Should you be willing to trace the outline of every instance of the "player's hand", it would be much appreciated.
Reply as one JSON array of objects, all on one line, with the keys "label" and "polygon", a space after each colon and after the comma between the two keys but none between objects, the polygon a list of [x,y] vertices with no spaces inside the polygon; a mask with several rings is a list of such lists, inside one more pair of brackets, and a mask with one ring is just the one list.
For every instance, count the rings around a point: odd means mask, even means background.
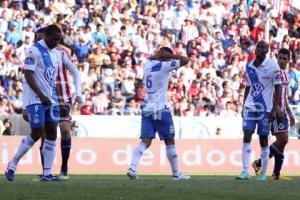
[{"label": "player's hand", "polygon": [[77,101],[80,106],[82,104],[82,100],[81,96],[76,96],[75,101],[76,103]]},{"label": "player's hand", "polygon": [[269,119],[268,117],[269,122],[271,122],[275,120],[276,118],[277,113],[276,110],[272,110],[270,114],[269,115]]},{"label": "player's hand", "polygon": [[277,109],[277,114],[278,118],[282,118],[286,115],[285,114],[280,108],[278,111]]},{"label": "player's hand", "polygon": [[52,102],[51,99],[44,95],[42,95],[38,98],[40,98],[42,104],[49,106],[51,106]]},{"label": "player's hand", "polygon": [[290,126],[292,127],[296,124],[294,116],[289,116],[290,120]]},{"label": "player's hand", "polygon": [[27,111],[24,109],[22,111],[22,115],[23,119],[27,122],[29,122],[29,119]]},{"label": "player's hand", "polygon": [[69,108],[65,105],[63,104],[62,103],[59,107],[61,115],[62,116],[68,116],[69,112]]}]

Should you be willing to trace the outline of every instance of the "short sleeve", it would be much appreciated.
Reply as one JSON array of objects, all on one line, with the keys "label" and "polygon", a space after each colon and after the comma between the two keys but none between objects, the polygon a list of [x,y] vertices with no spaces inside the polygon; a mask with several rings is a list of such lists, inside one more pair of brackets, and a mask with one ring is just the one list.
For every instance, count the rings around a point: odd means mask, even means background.
[{"label": "short sleeve", "polygon": [[279,66],[276,64],[275,67],[274,75],[273,82],[274,85],[280,85],[282,83],[281,80],[281,74]]},{"label": "short sleeve", "polygon": [[164,62],[164,66],[165,64],[164,68],[168,70],[166,71],[178,70],[176,69],[180,68],[180,60],[172,60],[170,61]]},{"label": "short sleeve", "polygon": [[25,60],[24,63],[24,69],[27,70],[35,71],[37,63],[37,55],[35,51],[34,52],[34,48],[30,48],[26,54]]}]

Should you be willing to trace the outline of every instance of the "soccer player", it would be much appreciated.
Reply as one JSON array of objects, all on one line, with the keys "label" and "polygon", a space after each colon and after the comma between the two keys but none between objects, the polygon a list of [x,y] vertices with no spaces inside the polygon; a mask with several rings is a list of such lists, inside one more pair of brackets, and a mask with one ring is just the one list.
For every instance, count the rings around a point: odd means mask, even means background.
[{"label": "soccer player", "polygon": [[174,137],[175,135],[173,122],[168,102],[167,90],[169,79],[169,72],[187,64],[189,62],[187,57],[178,55],[174,55],[172,50],[167,47],[162,47],[152,56],[149,59],[144,66],[144,74],[143,83],[146,87],[147,93],[142,105],[141,134],[141,141],[134,151],[131,163],[127,173],[127,176],[131,179],[139,179],[136,169],[139,161],[142,156],[144,151],[151,145],[152,140],[155,136],[156,132],[158,132],[160,139],[165,141],[166,149],[167,157],[170,163],[174,180],[186,180],[191,178],[185,175],[179,171],[178,160],[175,145]]},{"label": "soccer player", "polygon": [[45,140],[42,151],[44,162],[43,174],[40,181],[55,181],[60,180],[55,176],[51,172],[54,161],[56,152],[56,145],[57,129],[59,118],[59,107],[55,98],[56,94],[56,80],[59,63],[58,57],[59,53],[55,48],[62,39],[62,34],[61,30],[58,26],[53,24],[46,27],[45,39],[36,43],[28,50],[24,64],[24,73],[25,77],[23,83],[23,93],[24,91],[23,101],[27,111],[31,130],[31,134],[22,139],[22,141],[18,148],[18,149],[13,158],[9,163],[5,172],[7,180],[13,181],[15,176],[15,172],[19,161],[41,136],[45,131]]},{"label": "soccer player", "polygon": [[[74,80],[76,96],[75,98],[75,102],[82,103],[81,94],[81,85],[80,74],[76,66],[72,62],[69,55],[68,49],[59,43],[56,48],[61,53],[57,55],[60,62],[58,70],[57,82],[57,91],[58,99],[60,106],[60,120],[59,124],[61,135],[61,152],[62,162],[60,175],[60,179],[65,180],[69,179],[68,172],[68,160],[70,155],[71,145],[71,136],[70,132],[71,128],[71,119],[70,110],[71,112],[72,99],[70,89],[70,85],[68,76],[68,72],[70,72]],[[46,28],[40,28],[35,34],[35,43],[44,38]],[[41,151],[43,146],[44,140],[44,134],[42,138],[40,150]],[[42,165],[43,165],[43,156],[41,152]]]},{"label": "soccer player", "polygon": [[[257,135],[258,133],[261,149],[261,162],[262,166],[260,174],[257,178],[257,180],[266,180],[266,173],[268,162],[269,151],[268,144],[268,137],[270,130],[270,122],[274,120],[279,109],[279,104],[281,85],[281,79],[280,70],[277,63],[271,59],[266,57],[269,50],[269,46],[267,42],[263,41],[259,41],[256,46],[255,51],[256,58],[246,66],[246,73],[247,83],[244,94],[243,117],[243,133],[244,131],[242,154],[242,158],[243,172],[235,179],[242,180],[250,179],[249,170],[251,150],[251,146],[250,145],[253,133],[254,133],[257,125]],[[274,87],[275,89],[275,96],[274,93]]]},{"label": "soccer player", "polygon": [[[272,134],[276,136],[276,140],[270,147],[270,151],[269,158],[272,158],[274,155],[275,163],[271,179],[275,180],[287,180],[290,178],[279,175],[283,164],[284,158],[284,149],[288,141],[288,118],[289,116],[291,126],[295,126],[295,119],[291,110],[288,103],[288,99],[289,83],[288,76],[286,70],[288,64],[290,59],[290,52],[287,48],[283,48],[278,51],[277,58],[278,65],[280,66],[281,72],[281,79],[282,83],[281,94],[280,103],[279,101],[280,108],[279,113],[277,113],[276,119],[272,123],[271,128]],[[260,171],[261,167],[261,159],[253,161],[252,166],[254,169],[256,174],[258,175]]]}]

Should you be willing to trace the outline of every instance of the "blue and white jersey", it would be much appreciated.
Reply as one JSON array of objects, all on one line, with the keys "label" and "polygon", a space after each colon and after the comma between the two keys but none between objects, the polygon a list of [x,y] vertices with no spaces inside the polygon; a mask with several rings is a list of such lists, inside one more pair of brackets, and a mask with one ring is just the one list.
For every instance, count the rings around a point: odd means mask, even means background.
[{"label": "blue and white jersey", "polygon": [[151,60],[147,60],[147,61],[144,66],[144,71],[143,84],[145,85],[146,89],[146,95],[143,102],[142,110],[145,111],[150,112],[154,112],[165,108],[169,108],[167,91],[168,89],[169,77],[169,73],[170,71],[178,69],[180,66],[180,61],[178,60],[164,61]]},{"label": "blue and white jersey", "polygon": [[273,106],[274,86],[275,85],[281,84],[281,76],[280,69],[276,61],[269,58],[266,58],[260,66],[256,68],[253,64],[254,60],[246,66],[246,70],[247,86],[250,86],[250,90],[245,103],[245,108],[256,111],[261,112],[270,112]]},{"label": "blue and white jersey", "polygon": [[[56,49],[49,49],[44,41],[45,40],[41,40],[33,45],[27,52],[24,64],[24,69],[34,71],[34,76],[37,84],[43,94],[51,99],[54,104],[56,101],[56,94],[53,93],[56,91],[56,80],[58,68],[60,62],[59,58],[60,52]],[[25,107],[32,104],[41,103],[40,98],[36,94],[30,87],[27,82],[25,78],[23,80],[23,104]]]}]

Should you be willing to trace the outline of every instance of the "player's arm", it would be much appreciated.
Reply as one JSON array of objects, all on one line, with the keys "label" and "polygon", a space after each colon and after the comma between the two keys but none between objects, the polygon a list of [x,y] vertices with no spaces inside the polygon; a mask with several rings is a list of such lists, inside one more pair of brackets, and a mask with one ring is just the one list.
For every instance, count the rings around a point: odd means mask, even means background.
[{"label": "player's arm", "polygon": [[287,100],[285,105],[290,121],[290,126],[294,126],[295,124],[295,119],[292,111],[289,105],[288,101]]},{"label": "player's arm", "polygon": [[184,65],[188,64],[189,60],[186,56],[177,55],[173,54],[167,53],[166,58],[172,60],[172,59],[175,60],[179,60],[180,67],[184,66]]},{"label": "player's arm", "polygon": [[63,63],[70,72],[73,78],[75,87],[76,96],[75,101],[79,102],[77,103],[82,103],[82,97],[81,99],[82,94],[81,85],[81,80],[79,71],[74,63],[73,63],[68,55],[64,53],[63,56]]},{"label": "player's arm", "polygon": [[281,97],[281,75],[278,65],[277,68],[275,71],[273,80],[275,89],[275,92],[274,97],[272,110],[269,117],[269,121],[274,121],[278,112],[279,117],[282,117],[282,112],[280,108],[279,104]]},{"label": "player's arm", "polygon": [[51,105],[51,101],[48,97],[43,94],[39,87],[34,75],[36,68],[37,58],[34,54],[32,49],[31,49],[26,56],[24,64],[24,76],[26,81],[29,86],[35,93],[40,99],[42,103],[47,105]]}]

